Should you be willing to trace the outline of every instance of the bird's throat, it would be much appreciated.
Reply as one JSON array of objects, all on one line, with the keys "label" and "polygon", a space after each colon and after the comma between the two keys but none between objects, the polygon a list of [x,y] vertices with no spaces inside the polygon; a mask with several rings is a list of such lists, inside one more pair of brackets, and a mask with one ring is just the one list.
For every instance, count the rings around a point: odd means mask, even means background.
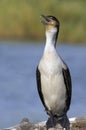
[{"label": "bird's throat", "polygon": [[56,37],[56,33],[50,31],[46,31],[46,44],[47,44],[51,45],[55,47],[56,46],[56,42],[57,38]]}]

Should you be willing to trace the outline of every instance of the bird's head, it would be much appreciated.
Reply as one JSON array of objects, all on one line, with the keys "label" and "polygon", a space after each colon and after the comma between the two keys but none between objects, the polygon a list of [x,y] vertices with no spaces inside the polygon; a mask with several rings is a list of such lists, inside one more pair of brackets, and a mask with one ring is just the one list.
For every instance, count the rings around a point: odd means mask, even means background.
[{"label": "bird's head", "polygon": [[46,27],[46,37],[49,42],[49,40],[53,43],[54,42],[56,46],[57,36],[58,38],[59,28],[60,24],[58,19],[57,19],[53,16],[50,15],[46,16],[45,15],[41,15],[42,19],[43,18],[41,21]]},{"label": "bird's head", "polygon": [[46,26],[46,31],[48,31],[49,29],[49,31],[55,28],[56,28],[59,33],[59,27],[60,23],[59,23],[58,19],[57,19],[53,16],[48,15],[50,16],[48,16],[42,15],[40,16],[44,19],[40,21]]}]

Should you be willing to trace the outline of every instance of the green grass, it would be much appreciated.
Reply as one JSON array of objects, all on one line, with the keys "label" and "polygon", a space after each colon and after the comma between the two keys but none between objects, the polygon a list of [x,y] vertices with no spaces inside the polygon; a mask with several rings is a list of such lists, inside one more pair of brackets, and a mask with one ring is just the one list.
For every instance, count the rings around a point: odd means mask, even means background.
[{"label": "green grass", "polygon": [[78,43],[86,43],[86,1],[84,0],[61,0],[45,0],[47,1],[39,0],[0,0],[0,38],[3,39],[12,39],[39,40],[43,40],[44,38],[44,28],[42,24],[40,22],[40,14],[50,15],[54,15],[55,16],[59,19],[60,23],[60,25],[59,42]]}]

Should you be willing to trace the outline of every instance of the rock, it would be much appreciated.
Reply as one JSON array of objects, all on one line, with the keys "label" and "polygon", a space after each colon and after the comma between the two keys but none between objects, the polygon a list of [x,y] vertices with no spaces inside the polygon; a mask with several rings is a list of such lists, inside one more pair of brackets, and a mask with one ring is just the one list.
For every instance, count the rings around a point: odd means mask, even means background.
[{"label": "rock", "polygon": [[[28,118],[24,118],[20,123],[12,127],[8,128],[0,129],[3,130],[46,130],[46,121],[42,122],[40,122],[36,124],[31,123]],[[72,118],[68,119],[70,120],[70,130],[86,130],[86,117],[77,117],[76,118]],[[63,130],[63,129],[60,124],[58,124],[53,128],[54,127],[47,129],[50,130]]]}]

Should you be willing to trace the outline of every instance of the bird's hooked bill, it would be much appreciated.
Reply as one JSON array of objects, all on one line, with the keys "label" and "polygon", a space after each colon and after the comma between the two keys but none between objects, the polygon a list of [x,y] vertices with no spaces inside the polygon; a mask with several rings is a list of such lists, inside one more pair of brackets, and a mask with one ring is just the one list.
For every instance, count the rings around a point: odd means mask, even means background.
[{"label": "bird's hooked bill", "polygon": [[42,22],[41,23],[45,24],[43,25],[48,25],[50,21],[50,19],[46,16],[42,14],[41,17],[45,19],[40,21]]}]

